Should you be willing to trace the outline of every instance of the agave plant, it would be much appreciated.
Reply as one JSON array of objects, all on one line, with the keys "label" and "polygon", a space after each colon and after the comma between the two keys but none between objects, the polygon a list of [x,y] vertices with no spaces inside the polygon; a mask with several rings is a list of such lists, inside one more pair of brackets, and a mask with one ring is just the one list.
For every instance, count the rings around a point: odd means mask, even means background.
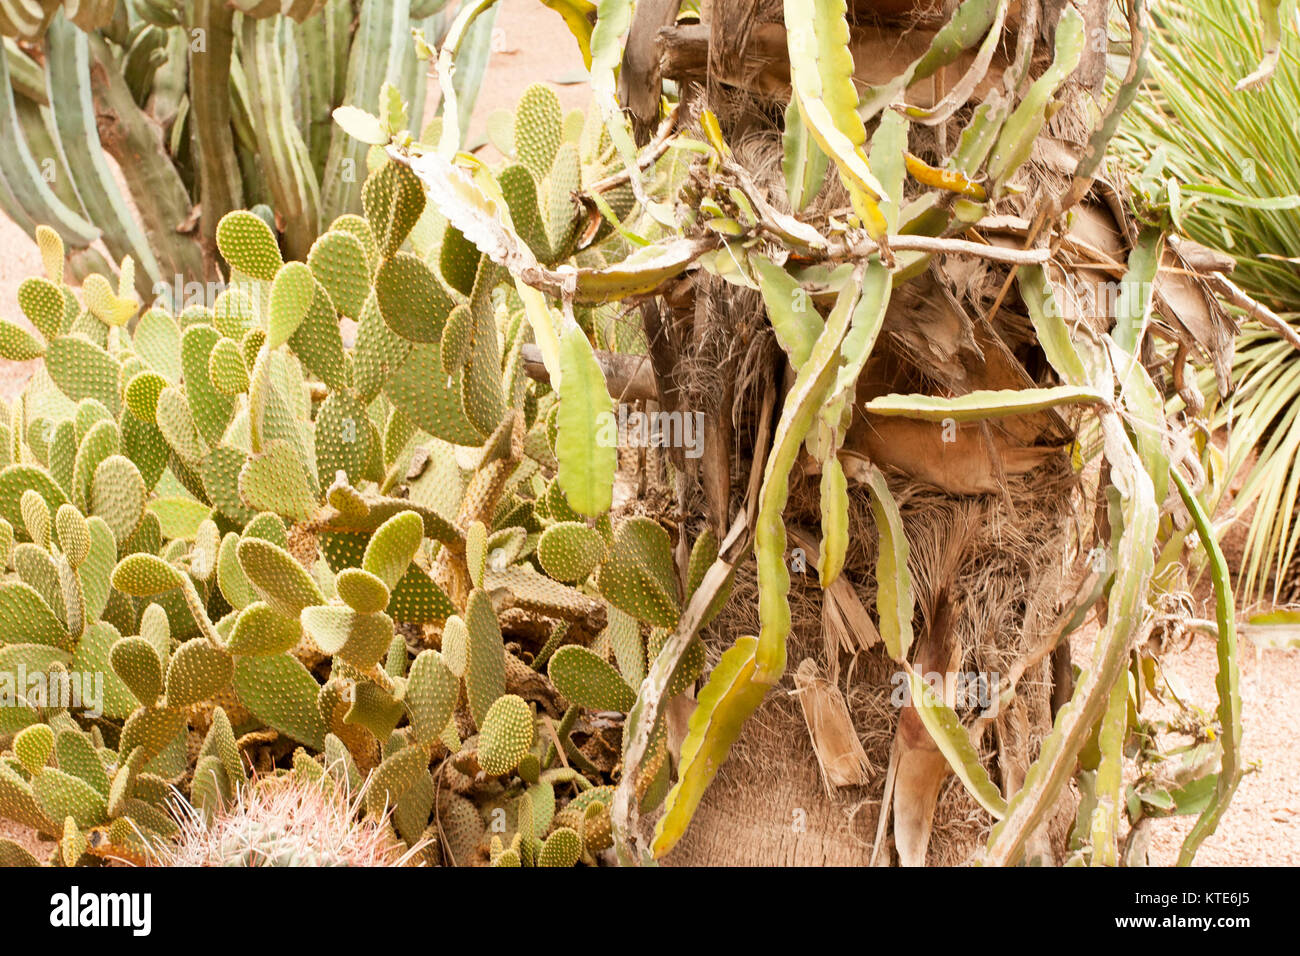
[{"label": "agave plant", "polygon": [[1296,31],[1277,29],[1265,43],[1275,51],[1276,65],[1270,81],[1241,94],[1234,89],[1260,58],[1260,44],[1247,7],[1222,0],[1195,0],[1189,3],[1161,6],[1155,10],[1149,91],[1127,114],[1117,141],[1125,156],[1142,168],[1158,153],[1183,207],[1176,224],[1196,241],[1227,254],[1236,265],[1232,281],[1267,309],[1260,310],[1218,281],[1221,295],[1247,312],[1230,373],[1236,392],[1228,396],[1221,382],[1206,376],[1201,386],[1212,406],[1211,425],[1229,429],[1224,485],[1240,480],[1232,507],[1238,516],[1252,511],[1237,586],[1250,599],[1294,600],[1300,525],[1295,521],[1300,432],[1295,426],[1300,390],[1300,277],[1295,258],[1300,252],[1300,232],[1294,210],[1300,189],[1300,128],[1295,119],[1300,109],[1300,68]]}]

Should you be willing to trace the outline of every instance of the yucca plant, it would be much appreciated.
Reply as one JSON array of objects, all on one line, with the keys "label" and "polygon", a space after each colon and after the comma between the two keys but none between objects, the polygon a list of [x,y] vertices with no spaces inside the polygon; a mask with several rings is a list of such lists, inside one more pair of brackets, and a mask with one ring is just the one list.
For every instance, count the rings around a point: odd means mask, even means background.
[{"label": "yucca plant", "polygon": [[1211,424],[1228,430],[1227,462],[1220,486],[1241,481],[1232,503],[1235,516],[1252,511],[1237,581],[1242,596],[1254,600],[1297,600],[1300,523],[1296,516],[1300,483],[1300,274],[1300,220],[1295,212],[1300,186],[1300,37],[1294,27],[1294,3],[1273,4],[1282,11],[1276,68],[1269,81],[1239,92],[1235,88],[1261,58],[1261,41],[1248,6],[1224,0],[1191,0],[1154,6],[1150,80],[1133,108],[1127,112],[1117,142],[1122,155],[1140,170],[1158,156],[1183,208],[1175,224],[1194,240],[1230,255],[1237,265],[1231,281],[1279,316],[1263,322],[1247,304],[1231,370],[1233,393],[1227,396],[1214,376],[1202,375],[1201,388],[1211,405]]}]

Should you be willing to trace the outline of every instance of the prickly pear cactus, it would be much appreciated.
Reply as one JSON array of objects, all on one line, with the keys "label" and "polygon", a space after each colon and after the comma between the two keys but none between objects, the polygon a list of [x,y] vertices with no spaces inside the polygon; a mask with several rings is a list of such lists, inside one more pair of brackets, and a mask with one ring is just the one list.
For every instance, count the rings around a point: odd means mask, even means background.
[{"label": "prickly pear cactus", "polygon": [[[0,714],[0,814],[58,840],[61,864],[110,860],[330,866],[359,859],[532,866],[595,864],[610,845],[609,791],[619,764],[621,719],[658,648],[652,627],[670,627],[681,607],[665,531],[648,519],[610,520],[608,463],[572,453],[611,402],[586,334],[567,335],[551,385],[525,374],[523,349],[545,339],[554,315],[426,200],[426,187],[407,164],[377,153],[358,199],[365,215],[339,215],[299,261],[259,212],[234,210],[213,228],[213,242],[231,277],[208,302],[177,312],[135,299],[130,259],[114,281],[95,274],[78,288],[65,283],[64,250],[56,232],[42,231],[47,274],[22,284],[19,303],[36,332],[0,325],[0,355],[43,363],[21,399],[4,409],[0,498],[0,684],[16,697]],[[535,86],[521,100],[500,184],[513,218],[529,231],[540,261],[591,260],[625,241],[606,225],[593,230],[573,194],[611,160],[547,89]],[[302,828],[317,809],[334,829],[319,841]],[[586,307],[580,315],[600,342],[606,316]],[[168,795],[183,782],[188,806],[177,811]],[[338,806],[324,780],[356,794]]]}]

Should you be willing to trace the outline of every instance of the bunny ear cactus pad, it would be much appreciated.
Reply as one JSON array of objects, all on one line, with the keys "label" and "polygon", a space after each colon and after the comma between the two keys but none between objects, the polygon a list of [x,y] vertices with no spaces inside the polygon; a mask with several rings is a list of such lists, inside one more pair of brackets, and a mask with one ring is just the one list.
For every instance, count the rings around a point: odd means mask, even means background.
[{"label": "bunny ear cactus pad", "polygon": [[367,614],[376,613],[385,609],[389,603],[390,592],[382,579],[367,571],[357,568],[346,568],[338,573],[335,582],[336,594],[351,608],[358,613]]},{"label": "bunny ear cactus pad", "polygon": [[234,396],[246,392],[249,387],[249,374],[238,342],[227,338],[222,338],[214,344],[208,360],[208,378],[214,388],[225,395]]},{"label": "bunny ear cactus pad", "polygon": [[520,697],[510,694],[499,697],[491,706],[485,715],[480,728],[478,757],[480,765],[488,775],[499,776],[513,771],[532,746],[534,731],[533,715],[527,703]]},{"label": "bunny ear cactus pad", "polygon": [[274,512],[285,516],[296,522],[308,519],[317,508],[317,501],[297,449],[287,441],[276,440],[270,443],[262,454],[249,458],[240,470],[238,482],[239,499],[250,508]]},{"label": "bunny ear cactus pad", "polygon": [[227,648],[231,654],[243,656],[270,656],[284,654],[296,648],[302,637],[302,628],[299,620],[286,617],[266,603],[258,601],[248,605],[240,612],[230,632]]},{"label": "bunny ear cactus pad", "polygon": [[553,654],[548,664],[548,673],[557,690],[571,703],[589,710],[627,713],[635,703],[636,693],[608,662],[588,649],[579,645],[564,645]]},{"label": "bunny ear cactus pad", "polygon": [[45,346],[23,328],[6,321],[0,321],[0,357],[10,361],[21,362],[42,357],[46,352]]},{"label": "bunny ear cactus pad", "polygon": [[44,278],[32,277],[23,281],[17,291],[17,301],[23,313],[48,343],[63,333],[66,303],[64,294],[58,285]]},{"label": "bunny ear cactus pad", "polygon": [[88,504],[90,513],[103,519],[118,541],[126,541],[138,526],[144,511],[146,488],[144,479],[133,462],[124,456],[115,454],[109,456],[97,465],[91,484]]},{"label": "bunny ear cactus pad", "polygon": [[439,652],[434,650],[424,650],[417,656],[410,669],[405,700],[413,732],[419,745],[428,746],[438,739],[454,713],[459,693],[459,679],[448,666]]},{"label": "bunny ear cactus pad", "polygon": [[310,250],[307,263],[316,279],[325,287],[339,313],[357,321],[370,289],[370,267],[365,246],[357,236],[342,230],[332,230],[319,237]]},{"label": "bunny ear cactus pad", "polygon": [[481,726],[492,703],[505,693],[505,652],[498,620],[490,599],[484,590],[476,588],[469,593],[464,621],[467,632],[465,670],[464,677],[470,712],[476,726]]},{"label": "bunny ear cactus pad", "polygon": [[347,392],[332,392],[321,405],[316,418],[315,447],[318,467],[323,479],[343,470],[350,484],[359,483],[364,477],[371,450],[371,436],[366,412],[360,401]]},{"label": "bunny ear cactus pad", "polygon": [[266,346],[273,351],[287,342],[296,331],[306,316],[315,292],[316,281],[309,267],[301,262],[290,262],[278,270],[271,287],[268,331]]},{"label": "bunny ear cactus pad", "polygon": [[600,569],[598,582],[601,593],[611,604],[642,621],[658,627],[671,628],[676,626],[680,612],[677,595],[677,584],[668,533],[650,518],[636,517],[623,522],[616,530],[613,544]]},{"label": "bunny ear cactus pad", "polygon": [[287,654],[269,656],[239,657],[235,660],[233,684],[240,701],[264,724],[316,750],[323,749],[325,730],[317,704],[320,687],[309,671],[295,658]]},{"label": "bunny ear cactus pad", "polygon": [[537,554],[544,570],[559,581],[572,584],[584,581],[604,558],[605,542],[598,531],[578,522],[560,522],[549,527],[543,532],[537,544]]},{"label": "bunny ear cactus pad", "polygon": [[147,707],[152,706],[163,689],[163,673],[160,659],[152,644],[140,637],[124,637],[114,644],[110,653],[110,660],[114,671],[130,690],[134,697]]},{"label": "bunny ear cactus pad", "polygon": [[114,588],[131,597],[153,597],[182,586],[184,579],[180,571],[156,555],[139,553],[129,555],[119,562],[112,575],[112,584]]},{"label": "bunny ear cactus pad", "polygon": [[227,262],[235,269],[252,278],[272,282],[284,261],[274,234],[268,225],[254,213],[246,211],[235,211],[224,216],[218,225],[216,235],[218,249]]},{"label": "bunny ear cactus pad", "polygon": [[236,553],[247,580],[261,599],[285,617],[297,619],[305,607],[326,604],[325,597],[308,572],[299,565],[287,551],[265,540],[245,537],[238,545]]},{"label": "bunny ear cactus pad", "polygon": [[55,517],[55,524],[59,545],[72,568],[76,570],[82,565],[89,553],[91,543],[90,530],[85,518],[76,508],[69,504],[60,505]]},{"label": "bunny ear cactus pad", "polygon": [[367,614],[358,613],[349,607],[330,605],[304,608],[301,617],[302,626],[316,645],[325,653],[338,658],[362,672],[368,672],[384,657],[394,633],[392,619],[383,613]]},{"label": "bunny ear cactus pad", "polygon": [[28,489],[23,491],[19,499],[19,505],[23,526],[32,542],[42,549],[48,548],[50,540],[51,511],[46,501],[36,490]]},{"label": "bunny ear cactus pad", "polygon": [[362,187],[362,202],[366,219],[374,230],[379,258],[386,259],[398,251],[423,213],[426,201],[424,189],[417,176],[406,166],[387,160],[383,166],[368,177]]},{"label": "bunny ear cactus pad", "polygon": [[547,176],[552,167],[563,136],[564,115],[558,96],[553,90],[543,84],[533,84],[524,91],[516,108],[514,131],[515,152],[519,160],[539,182]]},{"label": "bunny ear cactus pad", "polygon": [[397,253],[384,261],[375,278],[375,288],[378,308],[383,319],[390,329],[404,339],[420,343],[434,343],[440,340],[447,317],[455,304],[429,268],[417,257],[408,253]]},{"label": "bunny ear cactus pad", "polygon": [[167,669],[165,687],[168,707],[187,707],[210,699],[229,686],[233,673],[233,659],[228,651],[214,646],[204,638],[195,638],[183,644],[173,653]]},{"label": "bunny ear cactus pad", "polygon": [[406,572],[424,536],[424,523],[419,514],[413,511],[405,511],[391,517],[376,529],[367,545],[362,562],[362,569],[375,575],[391,591]]},{"label": "bunny ear cactus pad", "polygon": [[75,403],[85,398],[95,398],[115,416],[119,409],[118,379],[119,369],[117,361],[101,346],[79,334],[62,335],[50,343],[45,355],[45,368],[51,378],[63,393]]}]

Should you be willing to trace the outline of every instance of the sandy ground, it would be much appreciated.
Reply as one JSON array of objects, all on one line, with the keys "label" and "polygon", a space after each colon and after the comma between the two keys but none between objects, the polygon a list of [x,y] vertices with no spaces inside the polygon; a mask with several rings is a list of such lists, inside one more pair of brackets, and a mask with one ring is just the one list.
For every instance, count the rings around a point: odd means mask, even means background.
[{"label": "sandy ground", "polygon": [[[1300,764],[1293,749],[1300,736],[1300,653],[1271,650],[1260,652],[1243,640],[1241,655],[1246,760],[1258,769],[1246,777],[1218,831],[1204,843],[1196,861],[1202,865],[1300,864]],[[512,108],[520,92],[531,82],[544,82],[556,87],[565,110],[587,106],[586,87],[570,82],[582,66],[577,46],[558,15],[530,0],[503,0],[488,70],[476,105],[468,142],[481,140],[487,117],[494,109]],[[1185,688],[1187,700],[1211,712],[1215,707],[1214,677],[1217,669],[1214,642],[1199,636],[1184,648],[1168,649],[1163,661],[1168,675]],[[23,278],[40,273],[41,264],[35,245],[13,223],[0,218],[0,316],[26,324],[16,305],[16,288]],[[1158,821],[1151,842],[1152,863],[1169,866],[1191,824],[1191,818]],[[0,361],[0,397],[12,398],[36,364]],[[47,856],[53,844],[32,840],[33,835],[0,819],[0,837],[19,837],[38,858]],[[1085,647],[1076,647],[1076,657],[1084,657]]]}]

